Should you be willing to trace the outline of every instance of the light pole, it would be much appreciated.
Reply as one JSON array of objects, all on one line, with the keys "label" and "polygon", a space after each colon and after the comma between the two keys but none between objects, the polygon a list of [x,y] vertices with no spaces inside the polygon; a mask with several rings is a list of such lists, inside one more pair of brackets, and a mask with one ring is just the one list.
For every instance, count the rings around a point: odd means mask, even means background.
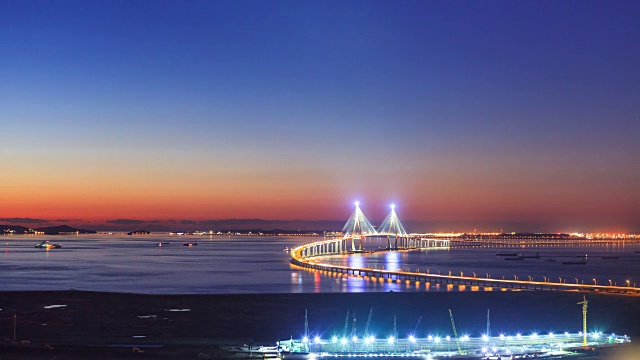
[{"label": "light pole", "polygon": [[592,280],[594,281],[594,285],[597,285],[597,282],[595,278]]},{"label": "light pole", "polygon": [[579,283],[578,278],[575,278],[576,282],[577,285]]},{"label": "light pole", "polygon": [[626,280],[627,286],[630,287],[630,280]]},{"label": "light pole", "polygon": [[490,276],[487,272],[486,274],[486,278],[489,279],[490,279]]},{"label": "light pole", "polygon": [[612,280],[611,279],[607,280],[609,281],[610,286],[612,286]]},{"label": "light pole", "polygon": [[517,281],[517,277],[514,273],[514,280]]}]

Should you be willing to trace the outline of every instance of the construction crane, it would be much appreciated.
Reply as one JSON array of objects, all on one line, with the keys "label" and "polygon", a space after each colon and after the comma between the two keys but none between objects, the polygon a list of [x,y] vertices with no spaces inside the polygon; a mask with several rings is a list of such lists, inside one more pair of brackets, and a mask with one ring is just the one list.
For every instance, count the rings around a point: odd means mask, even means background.
[{"label": "construction crane", "polygon": [[413,335],[416,336],[417,336],[417,329],[421,321],[422,317],[421,315],[418,320],[414,329],[414,331]]},{"label": "construction crane", "polygon": [[373,308],[371,308],[368,317],[367,322],[365,327],[364,334],[365,338],[368,338],[368,332],[369,326],[371,321]]},{"label": "construction crane", "polygon": [[583,315],[583,346],[586,347],[587,345],[587,315],[588,301],[586,300],[586,296],[583,296],[583,300],[584,301],[576,303],[583,305],[582,309]]},{"label": "construction crane", "polygon": [[346,338],[348,329],[349,319],[349,310],[347,310],[346,317],[345,316],[345,321],[343,333],[343,338]]},{"label": "construction crane", "polygon": [[451,322],[454,334],[456,340],[456,344],[458,348],[460,355],[463,355],[467,352],[463,352],[463,351],[461,348],[454,320],[453,315],[451,309],[449,309],[450,317]]}]

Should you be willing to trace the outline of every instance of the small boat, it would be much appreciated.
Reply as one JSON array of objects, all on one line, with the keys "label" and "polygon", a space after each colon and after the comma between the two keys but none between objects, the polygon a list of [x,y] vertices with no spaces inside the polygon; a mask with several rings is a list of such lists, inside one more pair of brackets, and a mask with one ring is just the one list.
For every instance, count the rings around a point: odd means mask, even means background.
[{"label": "small boat", "polygon": [[45,240],[35,245],[35,248],[42,248],[47,249],[56,248],[60,248],[63,246],[60,244],[55,244],[51,243],[47,240]]},{"label": "small boat", "polygon": [[607,260],[615,260],[619,259],[619,256],[602,256],[602,259]]},{"label": "small boat", "polygon": [[160,247],[164,246],[169,244],[169,242],[158,242],[156,245]]},{"label": "small boat", "polygon": [[512,256],[514,257],[519,255],[516,253],[497,253],[496,256]]},{"label": "small boat", "polygon": [[519,256],[523,258],[534,258],[539,259],[540,257],[539,251],[538,253],[537,251],[536,255],[524,255],[520,254]]},{"label": "small boat", "polygon": [[190,247],[198,245],[198,243],[196,242],[186,242],[181,244],[184,246],[186,246]]},{"label": "small boat", "polygon": [[564,265],[585,265],[587,263],[586,258],[580,261],[565,261],[561,263]]}]

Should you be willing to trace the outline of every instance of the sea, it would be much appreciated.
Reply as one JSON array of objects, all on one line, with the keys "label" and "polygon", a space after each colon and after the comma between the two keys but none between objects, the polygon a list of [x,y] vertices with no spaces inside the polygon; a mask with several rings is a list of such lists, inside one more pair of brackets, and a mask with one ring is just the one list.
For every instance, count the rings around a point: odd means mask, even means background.
[{"label": "sea", "polygon": [[[533,327],[541,322],[550,325],[544,330],[561,327],[558,331],[579,330],[582,309],[575,303],[582,299],[583,294],[553,291],[539,292],[524,292],[516,297],[503,296],[500,289],[465,286],[451,286],[402,281],[377,281],[366,278],[332,274],[301,268],[291,264],[287,249],[322,238],[307,237],[241,236],[184,236],[164,234],[139,235],[113,234],[86,235],[35,236],[21,235],[0,237],[0,291],[21,290],[78,290],[127,293],[168,294],[328,293],[405,292],[462,293],[453,304],[440,303],[438,312],[445,313],[447,307],[456,307],[462,316],[474,316],[482,324],[485,315],[477,309],[491,306],[497,312],[512,320],[504,329],[510,331],[521,325]],[[640,244],[600,244],[596,245],[543,245],[500,247],[492,246],[382,252],[327,256],[323,261],[335,264],[393,270],[400,269],[445,274],[498,278],[628,286],[640,286]],[[620,329],[631,335],[640,336],[640,301],[636,297],[599,295],[591,304],[595,323],[605,331]],[[35,249],[35,244],[43,240],[62,245],[61,249]],[[497,253],[513,253],[531,257],[516,261],[508,261]],[[385,246],[384,241],[365,243],[365,249],[374,250]],[[587,256],[586,265],[563,265],[567,261],[578,261]],[[435,296],[434,303],[447,301],[452,298]],[[609,358],[596,354],[579,359],[594,359]],[[445,328],[449,318],[444,313],[440,326]]]},{"label": "sea", "polygon": [[[304,243],[316,241],[321,238],[296,237],[143,235],[139,236],[97,234],[91,235],[30,236],[1,236],[0,271],[2,275],[0,290],[66,290],[70,289],[115,292],[159,294],[290,293],[419,291],[490,291],[490,289],[465,286],[450,287],[400,282],[382,282],[347,276],[334,276],[300,268],[290,264],[290,256],[286,250]],[[512,279],[519,279],[589,284],[640,285],[640,244],[610,245],[566,246],[481,247],[385,252],[329,256],[324,258],[325,262],[356,267],[371,267],[390,270],[400,269],[445,274]],[[497,253],[511,253],[539,257],[509,262]],[[38,249],[33,246],[43,240],[61,244],[59,249]],[[374,250],[387,245],[381,242],[365,243],[365,249]],[[587,255],[587,265],[562,265],[566,261],[579,261]],[[198,243],[193,246],[183,246],[183,243]]]}]

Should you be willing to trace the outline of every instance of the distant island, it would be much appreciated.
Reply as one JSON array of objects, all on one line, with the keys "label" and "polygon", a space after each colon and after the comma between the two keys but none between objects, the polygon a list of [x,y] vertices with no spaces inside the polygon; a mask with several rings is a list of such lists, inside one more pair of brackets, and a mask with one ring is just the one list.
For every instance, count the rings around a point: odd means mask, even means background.
[{"label": "distant island", "polygon": [[0,230],[3,234],[7,235],[16,234],[31,234],[56,235],[79,234],[96,234],[97,232],[93,230],[81,229],[71,227],[67,225],[63,225],[44,227],[37,228],[33,229],[22,226],[12,225],[0,225]]}]

